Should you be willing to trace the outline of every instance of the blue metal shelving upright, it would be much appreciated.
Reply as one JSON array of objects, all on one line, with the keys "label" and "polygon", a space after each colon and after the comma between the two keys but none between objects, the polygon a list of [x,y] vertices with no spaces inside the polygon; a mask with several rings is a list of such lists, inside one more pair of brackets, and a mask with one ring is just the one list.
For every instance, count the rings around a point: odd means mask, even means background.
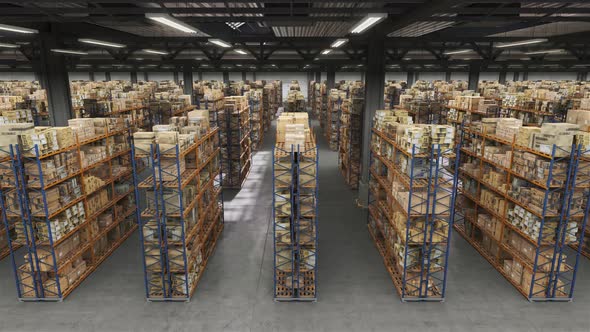
[{"label": "blue metal shelving upright", "polygon": [[318,242],[318,176],[319,157],[318,150],[314,143],[287,147],[282,143],[278,143],[273,150],[273,229],[274,251],[274,297],[276,301],[317,301],[317,280],[318,268],[317,264]]}]

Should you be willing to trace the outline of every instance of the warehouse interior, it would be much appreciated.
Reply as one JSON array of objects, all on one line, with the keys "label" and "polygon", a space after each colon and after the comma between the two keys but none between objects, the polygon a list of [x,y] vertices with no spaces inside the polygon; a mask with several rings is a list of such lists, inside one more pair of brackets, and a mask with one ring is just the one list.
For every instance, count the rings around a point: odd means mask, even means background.
[{"label": "warehouse interior", "polygon": [[586,1],[429,0],[351,1],[268,0],[264,1],[78,0],[0,1],[0,331],[149,330],[174,331],[398,331],[537,331],[541,330],[588,331],[590,319],[584,312],[590,303],[590,231],[588,224],[590,189],[590,4]]}]

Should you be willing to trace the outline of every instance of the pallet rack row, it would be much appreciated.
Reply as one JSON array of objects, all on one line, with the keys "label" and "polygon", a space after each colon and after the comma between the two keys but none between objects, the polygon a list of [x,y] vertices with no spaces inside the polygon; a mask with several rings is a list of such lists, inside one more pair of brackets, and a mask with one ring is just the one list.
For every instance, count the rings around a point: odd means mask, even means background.
[{"label": "pallet rack row", "polygon": [[254,151],[259,149],[264,137],[263,122],[263,114],[262,95],[262,91],[258,90],[251,90],[247,93],[249,106],[250,116],[250,132],[252,148]]},{"label": "pallet rack row", "polygon": [[225,97],[224,109],[218,113],[218,127],[220,128],[221,146],[221,164],[223,183],[223,188],[237,189],[241,188],[251,169],[251,156],[252,148],[250,134],[250,118],[248,101],[245,96],[233,96],[231,97]]},{"label": "pallet rack row", "polygon": [[429,131],[420,139],[406,137],[398,128],[411,128],[411,125],[403,125],[391,122],[387,125],[379,124],[372,131],[368,225],[369,233],[382,257],[396,289],[402,301],[443,301],[445,297],[450,235],[454,212],[454,202],[456,195],[457,174],[456,169],[458,149],[454,148],[452,142],[452,127],[444,126],[422,126]]},{"label": "pallet rack row", "polygon": [[351,99],[345,99],[341,108],[339,150],[339,168],[347,184],[353,189],[357,189],[359,184],[361,155],[362,133],[362,122],[364,110],[364,98],[353,98]]},{"label": "pallet rack row", "polygon": [[146,297],[150,301],[189,301],[197,286],[224,226],[221,181],[220,152],[218,128],[213,128],[188,146],[177,144],[161,144],[137,145],[133,147],[133,170],[136,194],[145,198],[144,204],[137,211],[137,217],[140,222]]},{"label": "pallet rack row", "polygon": [[278,108],[281,104],[280,100],[282,93],[282,87],[280,87],[279,81],[275,81],[264,85],[263,92],[263,99],[262,103],[263,113],[262,124],[264,132],[268,131],[271,126],[271,123],[274,117],[277,112]]},{"label": "pallet rack row", "polygon": [[336,151],[338,150],[340,138],[340,129],[341,109],[343,101],[346,97],[346,92],[342,92],[336,89],[332,89],[328,97],[326,122],[325,129],[325,134],[329,144],[330,149]]},{"label": "pallet rack row", "polygon": [[[10,241],[11,258],[16,280],[18,298],[23,301],[62,301],[84,280],[122,243],[126,240],[137,227],[134,217],[135,199],[133,192],[132,171],[128,129],[117,119],[76,119],[77,135],[73,135],[72,127],[60,127],[58,131],[39,129],[35,135],[28,134],[21,137],[21,144],[11,146],[10,157],[4,161],[10,163],[15,175],[7,187],[11,192],[3,192],[3,219],[6,231],[14,230],[17,236]],[[84,131],[92,133],[82,139]],[[16,251],[20,247],[24,247],[24,257],[22,251]],[[99,125],[93,128],[92,123]]]},{"label": "pallet rack row", "polygon": [[[531,148],[516,134],[512,140],[498,133],[508,126],[500,124],[495,128],[484,120],[480,123],[473,123],[464,126],[461,136],[462,142],[462,159],[460,168],[461,196],[457,201],[457,216],[454,228],[502,275],[529,301],[572,301],[576,276],[588,215],[588,164],[582,144],[560,145],[551,144],[545,152]],[[568,250],[568,246],[574,247],[574,251]]]},{"label": "pallet rack row", "polygon": [[285,144],[283,136],[277,131],[277,142],[273,151],[273,229],[274,263],[274,297],[276,301],[317,301],[317,272],[318,236],[317,232],[318,222],[318,176],[319,156],[314,137],[308,132],[302,144]]}]

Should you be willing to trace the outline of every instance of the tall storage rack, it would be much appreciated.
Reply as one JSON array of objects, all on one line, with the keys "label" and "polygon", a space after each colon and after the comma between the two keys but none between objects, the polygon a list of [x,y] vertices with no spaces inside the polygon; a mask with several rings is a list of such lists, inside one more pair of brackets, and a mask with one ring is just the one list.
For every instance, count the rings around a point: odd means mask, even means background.
[{"label": "tall storage rack", "polygon": [[262,98],[262,92],[257,90],[250,90],[248,94],[248,98],[250,114],[250,130],[252,149],[255,150],[259,149],[264,137],[263,122],[263,112],[261,100]]},{"label": "tall storage rack", "polygon": [[[187,148],[181,149],[178,144],[171,147],[153,144],[147,150],[134,146],[133,151],[134,180],[136,185],[136,196],[142,194],[145,198],[145,204],[137,214],[141,229],[140,233],[145,277],[146,296],[149,301],[189,301],[197,286],[224,226],[223,211],[223,202],[221,196],[220,150],[219,146],[218,129],[214,128]],[[147,172],[141,172],[142,164],[147,166]],[[140,182],[142,175],[148,177]]]},{"label": "tall storage rack", "polygon": [[271,122],[278,109],[278,96],[277,85],[274,83],[269,83],[264,86],[263,91],[263,119],[262,123],[264,132],[268,131],[271,125]]},{"label": "tall storage rack", "polygon": [[249,109],[247,98],[240,96],[238,97],[225,97],[225,101],[224,110],[218,113],[218,127],[220,128],[221,146],[221,164],[223,184],[223,188],[239,189],[249,174],[251,166],[251,149]]},{"label": "tall storage rack", "polygon": [[327,112],[326,127],[325,134],[329,144],[331,150],[337,151],[338,149],[340,137],[340,126],[341,108],[343,100],[337,90],[333,90],[328,97]]},{"label": "tall storage rack", "polygon": [[[2,218],[2,226],[0,229],[0,261],[10,255],[11,249],[16,250],[23,246],[24,241],[19,241],[17,229],[22,227],[20,219],[20,204],[17,189],[17,179],[15,175],[17,171],[15,157],[15,152],[10,150],[0,152],[0,186],[0,211]],[[20,236],[24,236],[21,231]]]},{"label": "tall storage rack", "polygon": [[287,146],[281,142],[277,142],[273,152],[273,193],[274,285],[274,297],[276,301],[315,301],[317,297],[317,260],[318,240],[317,236],[318,194],[318,171],[319,159],[318,150],[313,137],[309,136],[304,146],[298,145]]},{"label": "tall storage rack", "polygon": [[[38,144],[26,151],[22,146],[14,146],[15,156],[14,160],[17,179],[18,200],[21,206],[20,213],[22,224],[17,226],[19,237],[12,242],[11,253],[15,270],[18,298],[23,301],[62,301],[128,238],[137,227],[135,220],[135,198],[133,192],[131,156],[127,129],[108,127],[105,133],[83,141],[78,140],[72,145],[56,151],[44,152]],[[97,146],[105,147],[102,159],[88,161],[89,152]],[[49,172],[49,163],[59,163],[63,164],[56,173]],[[25,247],[24,261],[15,248],[20,245]]]},{"label": "tall storage rack", "polygon": [[425,151],[421,151],[419,146],[415,145],[400,146],[393,137],[382,128],[373,128],[371,155],[368,226],[370,235],[382,257],[396,289],[403,301],[443,301],[445,296],[450,236],[453,220],[457,178],[456,169],[456,154],[458,150],[448,146],[433,144]]},{"label": "tall storage rack", "polygon": [[225,102],[223,94],[220,90],[218,93],[208,93],[202,96],[202,98],[197,99],[196,109],[205,109],[209,111],[210,123],[211,128],[218,126],[218,116],[219,112],[223,110]]},{"label": "tall storage rack", "polygon": [[344,100],[342,105],[339,147],[339,167],[347,184],[353,189],[357,189],[359,180],[362,137],[362,120],[364,109],[364,99],[356,98]]},{"label": "tall storage rack", "polygon": [[[525,147],[474,126],[465,126],[462,135],[462,161],[460,170],[462,184],[461,199],[457,200],[457,216],[454,228],[499,272],[529,301],[572,301],[585,224],[588,216],[587,194],[588,181],[587,164],[583,169],[578,167],[584,151],[581,146],[566,149],[553,145],[549,154]],[[499,158],[493,157],[485,150],[497,147],[509,151],[511,156],[502,164]],[[546,165],[544,175],[526,170],[524,160],[535,165]],[[531,200],[525,196],[523,188],[535,193],[535,199]],[[566,249],[570,245],[577,250],[570,256]]]}]

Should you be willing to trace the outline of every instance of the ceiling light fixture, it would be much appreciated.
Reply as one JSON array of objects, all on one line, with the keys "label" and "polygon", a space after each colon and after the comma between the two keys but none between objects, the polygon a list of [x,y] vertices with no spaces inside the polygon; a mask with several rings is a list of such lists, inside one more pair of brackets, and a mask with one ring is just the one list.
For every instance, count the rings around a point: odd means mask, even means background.
[{"label": "ceiling light fixture", "polygon": [[326,55],[332,52],[332,50],[330,49],[326,49],[321,52],[322,55]]},{"label": "ceiling light fixture", "polygon": [[4,24],[0,24],[0,30],[8,31],[26,34],[31,34],[38,33],[38,30],[9,25]]},{"label": "ceiling light fixture", "polygon": [[145,13],[145,17],[167,26],[183,32],[193,34],[197,33],[197,30],[191,26],[166,14],[157,14]]},{"label": "ceiling light fixture", "polygon": [[0,43],[0,47],[5,48],[18,48],[19,46],[20,45],[12,44],[4,43]]},{"label": "ceiling light fixture", "polygon": [[503,43],[495,45],[496,47],[501,48],[505,48],[519,46],[532,44],[541,43],[548,41],[545,37],[540,39],[536,39],[526,40],[508,43]]},{"label": "ceiling light fixture", "polygon": [[51,49],[52,52],[59,53],[67,54],[80,55],[88,55],[88,53],[86,52],[73,50],[61,49]]},{"label": "ceiling light fixture", "polygon": [[214,44],[224,48],[230,48],[232,45],[222,40],[218,39],[209,39],[208,41]]},{"label": "ceiling light fixture", "polygon": [[348,39],[342,38],[340,39],[338,39],[332,43],[330,47],[333,48],[337,48],[343,45],[348,42]]},{"label": "ceiling light fixture", "polygon": [[227,25],[234,30],[236,30],[240,27],[246,23],[244,22],[225,22],[226,26]]},{"label": "ceiling light fixture", "polygon": [[471,49],[464,49],[460,50],[457,50],[444,52],[443,54],[446,55],[450,55],[459,54],[468,53],[472,51]]},{"label": "ceiling light fixture", "polygon": [[235,49],[234,51],[239,54],[245,55],[248,53],[244,51],[245,50],[239,49]]},{"label": "ceiling light fixture", "polygon": [[78,39],[78,41],[85,43],[102,46],[118,48],[122,48],[126,46],[122,44],[121,44],[103,41],[92,39]]},{"label": "ceiling light fixture", "polygon": [[560,49],[550,49],[548,50],[541,50],[535,51],[525,52],[526,55],[530,55],[547,54],[551,54],[562,53],[566,50]]},{"label": "ceiling light fixture", "polygon": [[374,14],[369,14],[359,22],[352,27],[350,31],[350,32],[354,34],[358,34],[363,32],[387,17],[387,14],[383,13],[372,13]]},{"label": "ceiling light fixture", "polygon": [[169,52],[155,50],[151,49],[143,49],[142,51],[146,52],[147,53],[162,55],[167,55],[168,53]]}]

